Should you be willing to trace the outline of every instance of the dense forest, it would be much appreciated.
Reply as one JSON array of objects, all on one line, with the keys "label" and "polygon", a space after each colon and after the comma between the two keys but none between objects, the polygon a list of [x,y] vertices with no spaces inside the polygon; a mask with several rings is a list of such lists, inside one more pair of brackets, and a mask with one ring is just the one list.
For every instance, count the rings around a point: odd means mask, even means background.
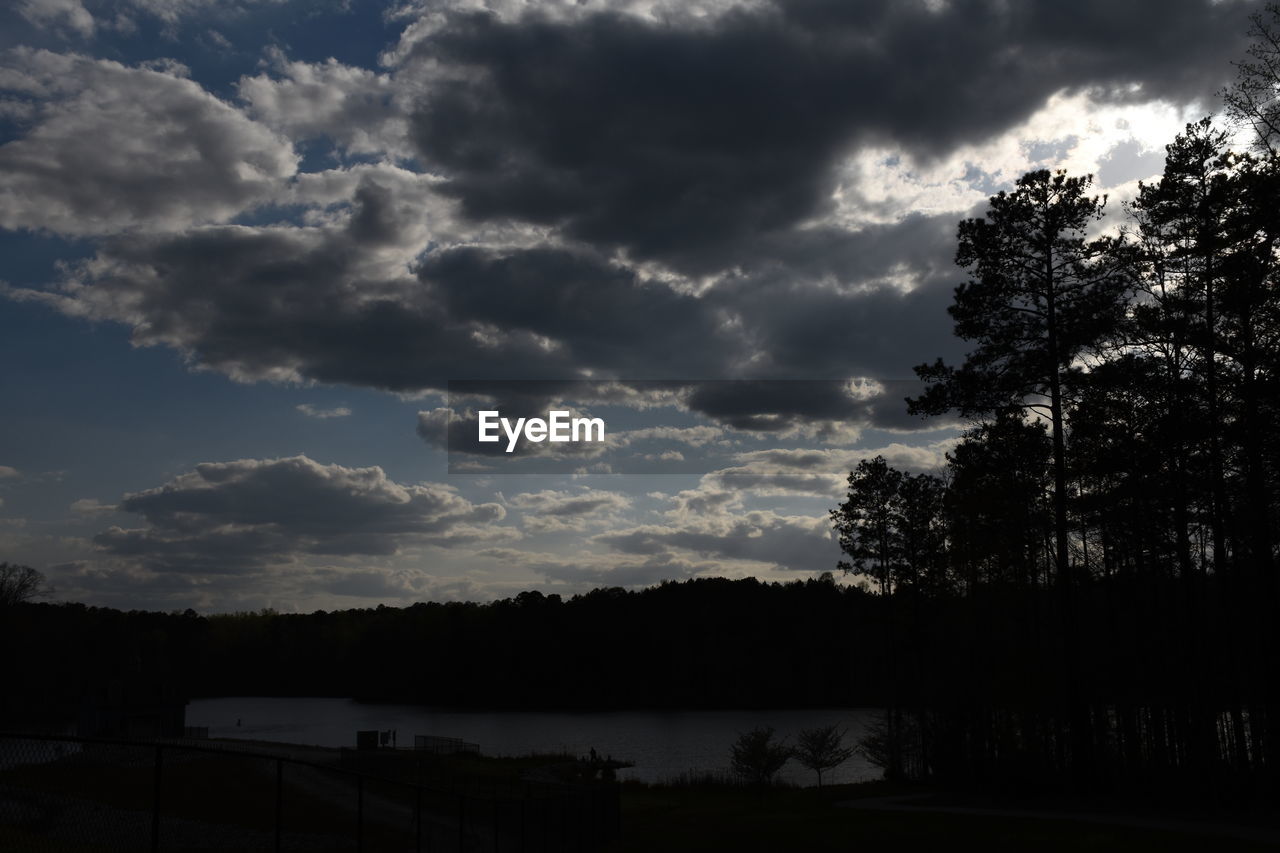
[{"label": "dense forest", "polygon": [[421,603],[408,607],[291,614],[264,612],[208,616],[120,611],[74,604],[22,604],[8,610],[0,631],[19,639],[24,652],[7,665],[25,695],[10,694],[14,713],[38,696],[72,710],[85,688],[106,679],[150,678],[169,681],[189,695],[325,695],[490,708],[672,708],[880,704],[887,695],[888,669],[875,657],[860,663],[856,649],[875,649],[885,602],[859,589],[835,584],[830,577],[778,586],[750,580],[700,579],[635,591],[607,588],[566,599],[533,591],[492,603]]}]

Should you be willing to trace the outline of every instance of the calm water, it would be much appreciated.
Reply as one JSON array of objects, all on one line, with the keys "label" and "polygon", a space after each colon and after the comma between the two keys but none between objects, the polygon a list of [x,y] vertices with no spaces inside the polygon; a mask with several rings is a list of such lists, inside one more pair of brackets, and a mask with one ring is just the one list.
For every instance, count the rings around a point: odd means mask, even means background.
[{"label": "calm water", "polygon": [[[233,697],[193,700],[187,708],[187,725],[208,726],[212,737],[233,737],[338,747],[354,747],[357,729],[396,730],[398,744],[411,747],[415,734],[460,738],[478,744],[485,755],[519,755],[534,752],[560,752],[584,755],[593,747],[601,754],[635,762],[636,768],[624,771],[622,777],[659,782],[686,771],[727,770],[730,748],[738,733],[757,726],[772,725],[778,734],[792,740],[800,729],[837,723],[847,730],[846,743],[853,744],[877,712],[866,709],[775,710],[746,711],[492,712],[439,711],[412,705],[363,704],[344,699]],[[857,755],[824,776],[824,782],[853,782],[879,778],[880,771]],[[784,769],[780,778],[803,785],[814,784],[814,775],[792,760]]]}]

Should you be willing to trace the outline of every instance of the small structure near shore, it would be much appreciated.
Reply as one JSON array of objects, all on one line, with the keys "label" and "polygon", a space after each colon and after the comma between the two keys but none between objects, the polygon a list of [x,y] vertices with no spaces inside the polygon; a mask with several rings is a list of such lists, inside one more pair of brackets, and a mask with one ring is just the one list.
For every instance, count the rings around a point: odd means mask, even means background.
[{"label": "small structure near shore", "polygon": [[[478,744],[457,738],[428,735],[414,735],[413,751],[440,755],[463,754],[461,753],[479,754],[480,748]],[[389,733],[376,730],[358,730],[356,734],[356,748],[360,751],[374,750],[386,748],[396,748],[396,737],[388,737]]]},{"label": "small structure near shore", "polygon": [[414,735],[414,747],[415,751],[424,751],[434,754],[455,754],[462,753],[479,754],[480,748],[478,744],[465,741],[459,738],[443,737],[427,735]]}]

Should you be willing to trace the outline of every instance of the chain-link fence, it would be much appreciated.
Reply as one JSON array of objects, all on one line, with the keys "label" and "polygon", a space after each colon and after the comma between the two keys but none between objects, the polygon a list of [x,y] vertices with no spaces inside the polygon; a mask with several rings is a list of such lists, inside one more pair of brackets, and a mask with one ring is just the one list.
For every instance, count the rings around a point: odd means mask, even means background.
[{"label": "chain-link fence", "polygon": [[620,807],[617,785],[488,784],[462,780],[451,785],[419,784],[285,756],[177,742],[144,743],[0,733],[0,851],[127,853],[195,851],[360,851],[442,851],[585,851],[597,849],[619,833]]}]

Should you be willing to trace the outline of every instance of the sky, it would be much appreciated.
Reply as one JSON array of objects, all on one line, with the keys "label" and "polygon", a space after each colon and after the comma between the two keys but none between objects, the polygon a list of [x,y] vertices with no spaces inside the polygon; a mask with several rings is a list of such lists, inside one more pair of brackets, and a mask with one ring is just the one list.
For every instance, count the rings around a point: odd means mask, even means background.
[{"label": "sky", "polygon": [[[706,575],[793,581],[835,570],[840,555],[828,521],[852,466],[878,454],[905,471],[939,471],[963,425],[906,414],[916,364],[964,359],[946,310],[965,273],[954,264],[956,225],[1031,168],[1092,175],[1115,229],[1140,181],[1159,177],[1165,146],[1188,123],[1215,112],[1245,50],[1252,3],[1241,0],[831,0],[587,0],[583,2],[292,0],[16,0],[0,14],[0,561],[36,566],[54,587],[50,598],[131,609],[300,611],[508,597],[528,588],[569,595],[601,586],[636,587]],[[560,409],[606,421],[606,441],[596,444],[523,443],[515,454],[474,440],[479,410],[526,417]]]}]

